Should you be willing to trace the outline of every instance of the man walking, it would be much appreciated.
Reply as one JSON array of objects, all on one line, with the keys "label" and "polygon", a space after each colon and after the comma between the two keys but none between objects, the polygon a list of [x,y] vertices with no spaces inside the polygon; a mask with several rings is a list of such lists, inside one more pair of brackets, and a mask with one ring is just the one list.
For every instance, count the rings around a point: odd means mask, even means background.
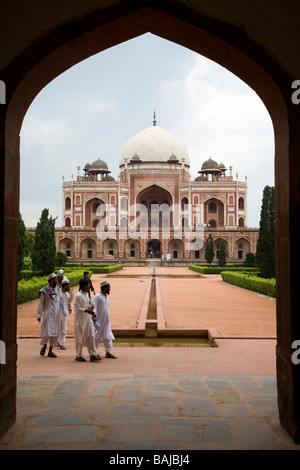
[{"label": "man walking", "polygon": [[74,299],[74,295],[73,291],[70,287],[70,283],[67,278],[63,278],[61,285],[61,295],[63,299],[65,308],[60,307],[59,331],[58,341],[58,345],[60,349],[65,350],[65,344],[67,331],[68,317],[68,313],[71,314],[71,303]]},{"label": "man walking", "polygon": [[89,283],[88,295],[90,300],[91,300],[91,295],[90,291],[92,291],[94,294],[95,296],[95,291],[91,280],[89,276],[89,271],[84,271],[84,279],[87,279]]},{"label": "man walking", "polygon": [[47,276],[48,281],[48,285],[43,288],[39,291],[39,303],[37,313],[37,319],[40,323],[43,315],[43,318],[38,337],[41,337],[41,343],[42,347],[40,351],[40,355],[44,356],[46,351],[48,342],[49,342],[49,348],[48,357],[58,357],[52,352],[53,346],[57,345],[59,330],[59,308],[65,308],[62,296],[57,288],[57,279],[55,273],[53,273]]},{"label": "man walking", "polygon": [[75,360],[81,362],[86,362],[82,355],[83,346],[87,347],[90,357],[90,362],[102,360],[98,354],[95,342],[93,321],[92,317],[96,318],[94,313],[92,304],[90,302],[88,294],[89,284],[88,279],[84,278],[79,281],[79,291],[75,298],[74,309],[74,332],[76,347],[76,356]]},{"label": "man walking", "polygon": [[97,322],[99,326],[96,330],[95,334],[95,338],[97,347],[100,342],[104,343],[106,354],[106,358],[117,359],[112,353],[113,349],[113,345],[112,340],[115,339],[111,329],[110,318],[110,311],[109,296],[111,288],[110,283],[106,280],[100,283],[101,292],[94,297],[95,311],[97,318]]}]

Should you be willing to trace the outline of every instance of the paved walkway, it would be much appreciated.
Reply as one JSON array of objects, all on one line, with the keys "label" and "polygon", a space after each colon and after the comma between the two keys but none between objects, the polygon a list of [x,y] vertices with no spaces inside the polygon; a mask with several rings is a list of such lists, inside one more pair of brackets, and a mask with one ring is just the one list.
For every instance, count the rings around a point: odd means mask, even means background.
[{"label": "paved walkway", "polygon": [[[275,302],[265,297],[222,283],[219,277],[189,278],[191,272],[185,268],[156,268],[157,275],[181,275],[181,279],[158,278],[163,314],[172,328],[211,328],[215,333],[216,347],[127,347],[118,345],[114,350],[118,360],[103,359],[100,363],[78,363],[74,361],[74,339],[68,338],[66,351],[57,350],[57,358],[40,357],[36,324],[34,320],[36,303],[29,303],[19,309],[18,336],[18,377],[17,422],[0,441],[0,449],[105,449],[109,451],[148,450],[247,449],[281,449],[300,450],[300,445],[295,445],[279,424],[277,406],[274,327],[275,323]],[[146,296],[149,269],[125,268],[121,273],[140,277],[128,278],[120,277],[120,272],[110,278],[112,286],[111,299],[111,315],[114,328],[124,328],[128,319],[131,328],[136,324]],[[218,313],[214,316],[214,310],[207,311],[213,298]],[[96,275],[93,279],[96,286],[101,276]],[[132,302],[132,291],[136,296],[136,302]],[[216,293],[223,289],[221,299]],[[71,314],[69,328],[72,334]]]}]

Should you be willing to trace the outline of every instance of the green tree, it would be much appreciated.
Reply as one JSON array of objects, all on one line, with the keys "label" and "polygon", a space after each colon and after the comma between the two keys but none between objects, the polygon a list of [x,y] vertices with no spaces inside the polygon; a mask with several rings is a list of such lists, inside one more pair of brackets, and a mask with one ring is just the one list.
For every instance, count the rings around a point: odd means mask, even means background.
[{"label": "green tree", "polygon": [[25,232],[25,240],[24,255],[27,256],[31,256],[31,254],[33,249],[34,241],[34,237],[35,239],[34,233],[32,233],[27,230]]},{"label": "green tree", "polygon": [[218,258],[218,266],[221,267],[225,267],[226,265],[226,245],[224,240],[222,239],[221,238],[219,251]]},{"label": "green tree", "polygon": [[55,270],[56,251],[55,238],[55,223],[56,217],[54,220],[49,214],[49,209],[43,209],[41,216],[36,228],[35,235],[35,239],[31,256],[32,260],[33,270],[39,271],[43,275],[47,275],[51,273]]},{"label": "green tree", "polygon": [[263,191],[263,195],[260,218],[259,235],[256,250],[256,262],[257,266],[260,270],[261,277],[266,278],[270,278],[275,277],[275,187],[266,186]]},{"label": "green tree", "polygon": [[254,267],[256,262],[255,254],[250,252],[246,254],[246,258],[243,264],[244,267]]},{"label": "green tree", "polygon": [[212,235],[210,234],[207,239],[205,247],[205,257],[206,261],[209,263],[210,267],[214,257],[214,249]]},{"label": "green tree", "polygon": [[67,264],[68,260],[68,258],[66,254],[62,252],[57,252],[56,255],[56,266],[61,267],[65,266]]},{"label": "green tree", "polygon": [[18,257],[18,272],[20,272],[23,268],[24,262],[25,242],[25,224],[22,218],[21,214],[19,214],[19,238]]}]

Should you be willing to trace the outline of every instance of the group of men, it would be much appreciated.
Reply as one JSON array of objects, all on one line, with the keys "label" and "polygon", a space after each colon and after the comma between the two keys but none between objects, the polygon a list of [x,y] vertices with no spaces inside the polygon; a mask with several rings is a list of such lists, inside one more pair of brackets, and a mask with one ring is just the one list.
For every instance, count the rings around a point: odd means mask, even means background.
[{"label": "group of men", "polygon": [[[114,336],[111,329],[109,305],[109,296],[111,288],[110,284],[106,279],[100,283],[100,292],[96,294],[92,302],[90,293],[91,289],[95,294],[95,291],[86,271],[79,283],[79,293],[75,296],[74,307],[74,333],[76,353],[75,360],[79,362],[87,362],[83,355],[83,347],[87,348],[91,362],[98,362],[102,360],[98,352],[99,343],[103,342],[106,353],[105,358],[117,359],[112,353]],[[37,319],[41,324],[39,335],[42,347],[40,351],[40,355],[44,356],[49,344],[48,357],[58,357],[53,351],[53,347],[57,346],[61,349],[66,349],[65,344],[67,331],[68,317],[72,310],[71,305],[74,299],[74,293],[69,281],[63,274],[63,270],[59,270],[57,274],[52,273],[47,276],[48,281],[48,285],[43,288],[39,291],[39,303],[37,313]]]}]

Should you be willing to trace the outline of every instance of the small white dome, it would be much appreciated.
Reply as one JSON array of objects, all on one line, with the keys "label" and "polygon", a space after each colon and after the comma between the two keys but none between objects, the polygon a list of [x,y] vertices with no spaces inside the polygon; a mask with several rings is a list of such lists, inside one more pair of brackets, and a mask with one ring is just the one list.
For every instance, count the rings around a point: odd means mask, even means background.
[{"label": "small white dome", "polygon": [[152,126],[135,135],[126,143],[122,149],[119,162],[120,166],[124,164],[126,158],[128,163],[133,159],[139,158],[141,162],[165,162],[176,157],[181,164],[183,162],[190,167],[190,160],[188,152],[182,142],[169,132],[157,126]]}]

